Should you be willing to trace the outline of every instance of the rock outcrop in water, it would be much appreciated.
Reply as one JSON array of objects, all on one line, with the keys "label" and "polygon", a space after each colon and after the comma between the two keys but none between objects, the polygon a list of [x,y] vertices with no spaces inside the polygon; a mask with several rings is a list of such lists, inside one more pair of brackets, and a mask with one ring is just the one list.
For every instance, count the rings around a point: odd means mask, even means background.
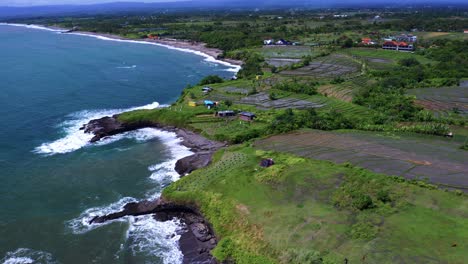
[{"label": "rock outcrop in water", "polygon": [[[186,229],[179,240],[179,244],[184,256],[183,263],[213,264],[217,261],[211,256],[210,251],[217,245],[217,239],[210,225],[203,217],[196,208],[189,206],[166,201],[162,198],[151,201],[132,202],[125,205],[121,211],[101,216],[97,216],[90,220],[88,224],[97,224],[127,216],[133,216],[153,214],[155,219],[159,221],[166,221],[176,218],[180,219],[185,225]],[[98,119],[92,120],[80,128],[86,133],[90,133],[95,136],[89,142],[96,142],[106,137],[112,136],[117,134],[148,127],[152,127],[176,133],[177,137],[182,138],[182,145],[188,147],[194,154],[181,159],[176,162],[175,170],[182,176],[210,164],[215,151],[227,144],[209,140],[191,131],[170,126],[165,126],[155,123],[148,122],[126,123],[119,121],[117,116],[105,117]]]},{"label": "rock outcrop in water", "polygon": [[177,218],[185,225],[185,229],[181,235],[179,242],[180,248],[184,255],[183,263],[188,263],[211,264],[216,263],[215,259],[211,256],[210,251],[217,245],[217,239],[210,225],[198,211],[195,207],[168,202],[163,199],[159,199],[152,201],[146,201],[127,203],[121,211],[102,216],[97,216],[90,221],[89,224],[95,224],[113,220],[126,216],[134,216],[152,214],[157,221],[168,221]]}]

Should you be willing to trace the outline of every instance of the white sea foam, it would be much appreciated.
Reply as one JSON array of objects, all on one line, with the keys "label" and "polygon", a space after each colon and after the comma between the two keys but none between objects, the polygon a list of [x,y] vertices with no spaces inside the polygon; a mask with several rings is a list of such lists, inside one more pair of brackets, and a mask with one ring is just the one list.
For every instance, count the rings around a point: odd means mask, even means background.
[{"label": "white sea foam", "polygon": [[0,23],[0,26],[12,26],[28,28],[33,29],[43,30],[55,32],[62,32],[66,30],[62,30],[45,27],[43,26],[30,24],[30,25],[25,24],[7,23]]},{"label": "white sea foam", "polygon": [[130,66],[121,66],[115,68],[122,69],[133,69],[137,67],[137,65],[134,65]]},{"label": "white sea foam", "polygon": [[[64,132],[66,136],[54,141],[45,143],[35,148],[34,152],[41,154],[51,155],[68,153],[90,145],[89,141],[92,139],[93,135],[88,133],[84,133],[80,128],[91,120],[113,115],[127,111],[140,110],[146,109],[147,110],[158,108],[160,106],[158,102],[154,102],[147,105],[125,109],[104,110],[88,111],[83,111],[70,115],[68,120],[60,124],[59,126]],[[138,140],[147,140],[156,137],[157,135],[152,136],[154,130],[144,129],[139,130],[110,137],[102,140],[96,145],[101,145],[110,143],[126,137],[134,138]]]},{"label": "white sea foam", "polygon": [[124,39],[120,39],[109,37],[94,34],[80,33],[74,32],[69,34],[92,37],[102,40],[121,42],[128,43],[134,43],[164,47],[169,49],[176,50],[184,52],[193,54],[204,57],[206,62],[209,62],[223,65],[229,67],[229,71],[236,73],[241,69],[241,66],[232,64],[224,61],[218,60],[212,56],[202,52],[189,49],[175,47],[168,45],[157,43],[145,41],[130,40]]},{"label": "white sea foam", "polygon": [[[130,40],[124,39],[120,39],[98,35],[97,34],[83,33],[73,32],[68,34],[83,36],[92,37],[102,40],[121,42],[130,43],[134,43],[141,44],[158,46],[193,54],[204,57],[206,62],[212,62],[210,63],[220,64],[229,67],[226,71],[237,73],[241,68],[241,66],[229,63],[225,61],[219,60],[208,54],[202,52],[184,48],[173,47],[173,46],[157,43],[145,41]],[[38,25],[15,24],[13,23],[0,23],[0,25],[9,26],[15,26],[28,28],[35,29],[44,30],[56,32],[62,32],[65,30],[54,29]]]},{"label": "white sea foam", "polygon": [[137,202],[136,198],[128,197],[124,197],[118,201],[109,205],[100,207],[96,207],[90,208],[85,211],[78,217],[74,219],[67,222],[66,224],[74,234],[82,234],[95,229],[102,226],[115,222],[124,222],[128,219],[122,218],[110,221],[100,224],[94,223],[96,224],[89,224],[90,220],[97,216],[101,216],[116,212],[117,212],[123,209],[124,205],[131,202]]},{"label": "white sea foam", "polygon": [[[141,255],[161,258],[165,264],[173,264],[182,263],[183,257],[182,253],[179,248],[178,243],[180,237],[179,233],[183,229],[183,225],[177,220],[163,222],[159,222],[153,219],[151,215],[138,216],[138,217],[129,216],[100,224],[94,224],[90,225],[89,221],[95,217],[105,215],[122,210],[125,204],[137,201],[137,199],[130,197],[125,197],[116,202],[106,206],[90,208],[85,211],[78,217],[65,223],[74,234],[82,234],[111,223],[116,222],[127,222],[129,226],[126,235],[128,247],[134,255]],[[149,137],[158,137],[168,148],[169,160],[155,165],[149,166],[148,169],[151,173],[150,178],[161,185],[178,180],[179,176],[175,170],[175,164],[177,160],[186,156],[193,154],[187,147],[181,145],[181,139],[177,137],[175,133],[149,128],[123,134],[118,137],[133,137],[137,140],[145,140]],[[148,193],[145,198],[149,200],[159,198],[160,192]],[[118,140],[118,138],[112,138],[109,140]]]},{"label": "white sea foam", "polygon": [[164,180],[177,181],[179,178],[179,174],[175,170],[175,165],[177,161],[182,158],[194,154],[186,147],[181,145],[181,139],[176,137],[174,133],[166,132],[162,130],[159,136],[158,136],[169,148],[171,158],[168,161],[148,167],[152,174],[151,174],[150,178],[158,182],[163,182]]},{"label": "white sea foam", "polygon": [[7,264],[54,264],[58,263],[51,254],[43,251],[39,251],[26,248],[20,248],[14,251],[7,252],[4,258],[0,260],[0,263]]},{"label": "white sea foam", "polygon": [[173,264],[182,263],[183,255],[179,248],[178,242],[180,238],[180,232],[183,228],[183,225],[177,220],[162,222],[157,221],[150,215],[143,215],[145,216],[131,217],[129,223],[129,227],[127,231],[126,237],[129,244],[129,248],[134,255],[142,255],[162,258],[164,264]]}]

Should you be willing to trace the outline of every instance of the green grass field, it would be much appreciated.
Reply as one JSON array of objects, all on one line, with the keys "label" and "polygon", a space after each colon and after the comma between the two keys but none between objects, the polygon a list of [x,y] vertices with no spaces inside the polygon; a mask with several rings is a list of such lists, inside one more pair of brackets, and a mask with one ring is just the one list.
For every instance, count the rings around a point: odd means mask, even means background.
[{"label": "green grass field", "polygon": [[342,51],[342,52],[359,57],[366,59],[384,59],[390,61],[394,63],[398,62],[398,60],[408,58],[415,58],[419,61],[424,64],[430,63],[432,61],[420,55],[409,52],[400,52],[391,50],[387,50],[371,48],[353,48],[347,49]]},{"label": "green grass field", "polygon": [[[466,263],[468,248],[465,242],[468,235],[468,222],[466,212],[468,204],[465,196],[417,186],[400,179],[374,173],[347,165],[339,166],[329,162],[300,158],[292,155],[261,151],[247,146],[235,146],[217,153],[213,164],[206,168],[198,170],[164,190],[164,197],[175,201],[197,205],[212,224],[221,240],[213,253],[220,260],[233,259],[238,263],[343,263],[345,257],[351,263]],[[274,158],[276,164],[269,168],[261,168],[258,164],[261,158]]]}]

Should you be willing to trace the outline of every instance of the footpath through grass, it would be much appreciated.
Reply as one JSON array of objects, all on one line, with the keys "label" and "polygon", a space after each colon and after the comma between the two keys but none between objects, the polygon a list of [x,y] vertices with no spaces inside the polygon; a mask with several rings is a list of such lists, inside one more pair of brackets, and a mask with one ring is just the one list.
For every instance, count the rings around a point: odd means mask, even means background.
[{"label": "footpath through grass", "polygon": [[[302,158],[293,155],[262,151],[246,145],[237,145],[217,152],[213,165],[196,171],[165,189],[163,196],[174,201],[197,205],[210,222],[221,239],[213,254],[220,260],[232,259],[239,263],[342,263],[347,259],[352,263],[465,263],[468,258],[468,247],[466,243],[468,236],[468,201],[464,195],[433,189],[431,185],[410,183],[400,178],[377,174],[347,164],[339,165],[328,162]],[[263,168],[258,165],[262,158],[273,158],[276,164],[268,168]]]}]

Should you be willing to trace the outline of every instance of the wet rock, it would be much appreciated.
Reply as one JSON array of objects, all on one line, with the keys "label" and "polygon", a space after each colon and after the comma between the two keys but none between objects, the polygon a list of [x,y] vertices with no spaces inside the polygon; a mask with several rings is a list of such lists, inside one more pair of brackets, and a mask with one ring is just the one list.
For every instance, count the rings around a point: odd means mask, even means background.
[{"label": "wet rock", "polygon": [[184,175],[188,174],[197,169],[205,167],[211,163],[213,152],[199,152],[187,157],[180,159],[176,162],[175,169],[179,175]]}]

